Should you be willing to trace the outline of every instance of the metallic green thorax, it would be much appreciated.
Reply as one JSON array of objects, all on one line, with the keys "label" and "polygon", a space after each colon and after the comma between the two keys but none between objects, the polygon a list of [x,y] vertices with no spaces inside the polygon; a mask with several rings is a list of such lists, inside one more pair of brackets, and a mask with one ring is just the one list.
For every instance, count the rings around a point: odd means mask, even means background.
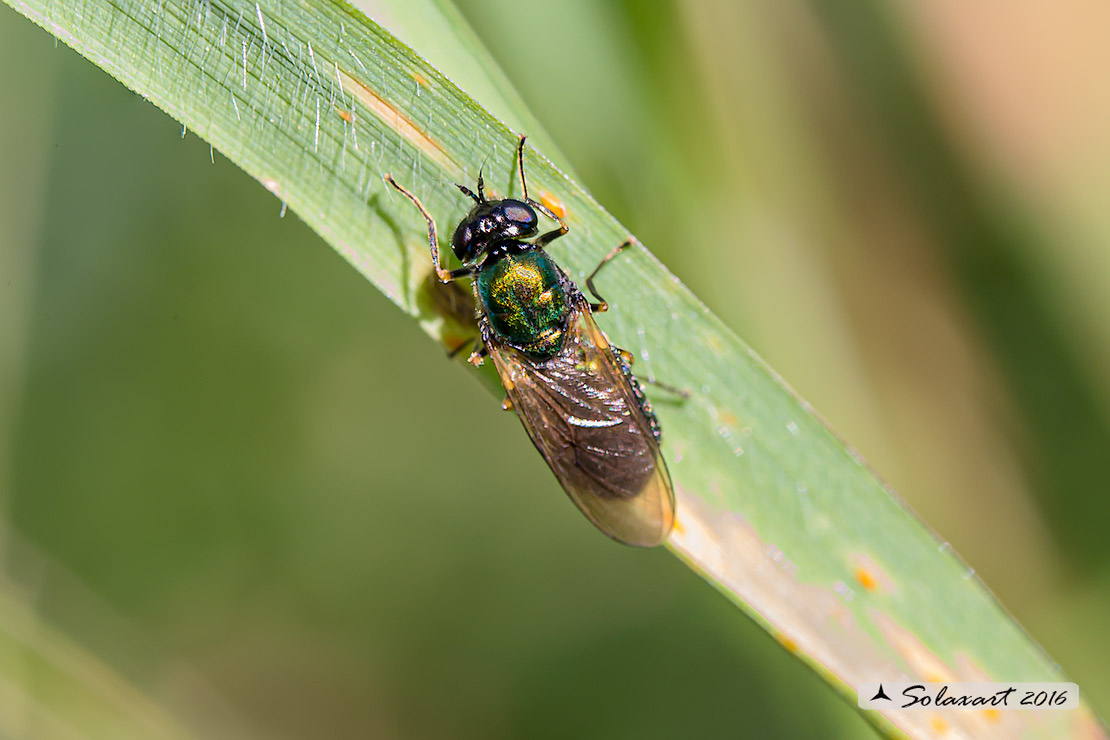
[{"label": "metallic green thorax", "polygon": [[567,321],[571,310],[566,290],[563,285],[558,267],[540,248],[498,257],[492,264],[483,266],[476,276],[477,297],[493,331],[508,343],[538,359],[545,359],[557,353],[567,329]]}]

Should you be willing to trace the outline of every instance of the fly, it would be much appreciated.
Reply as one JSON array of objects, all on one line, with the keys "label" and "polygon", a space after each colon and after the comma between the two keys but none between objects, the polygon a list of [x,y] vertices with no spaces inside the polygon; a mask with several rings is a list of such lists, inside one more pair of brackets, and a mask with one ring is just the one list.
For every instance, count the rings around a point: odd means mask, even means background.
[{"label": "fly", "polygon": [[[631,369],[631,354],[611,344],[592,316],[609,308],[592,283],[602,268],[633,242],[629,239],[612,250],[589,275],[585,285],[596,302],[590,302],[544,248],[570,230],[562,217],[528,196],[523,163],[524,136],[517,147],[518,169],[523,199],[486,199],[481,173],[475,192],[460,184],[456,187],[476,204],[455,229],[450,248],[463,266],[452,271],[441,267],[436,223],[419,199],[386,174],[385,180],[417,207],[427,222],[431,258],[438,279],[444,284],[466,276],[471,278],[482,345],[469,357],[476,366],[491,357],[507,394],[505,407],[515,410],[529,436],[572,501],[590,521],[608,536],[629,546],[650,547],[664,543],[675,524],[675,501],[672,483],[660,450],[661,429],[651,406]],[[559,226],[540,234],[538,212]]]}]

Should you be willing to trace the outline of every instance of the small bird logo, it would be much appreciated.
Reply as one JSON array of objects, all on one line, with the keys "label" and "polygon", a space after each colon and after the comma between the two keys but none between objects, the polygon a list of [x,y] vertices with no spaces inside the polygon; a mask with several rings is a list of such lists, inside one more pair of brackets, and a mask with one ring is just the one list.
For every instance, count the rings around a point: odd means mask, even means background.
[{"label": "small bird logo", "polygon": [[885,692],[882,684],[880,684],[877,692],[872,698],[871,696],[871,701],[880,699],[891,700],[891,699]]}]

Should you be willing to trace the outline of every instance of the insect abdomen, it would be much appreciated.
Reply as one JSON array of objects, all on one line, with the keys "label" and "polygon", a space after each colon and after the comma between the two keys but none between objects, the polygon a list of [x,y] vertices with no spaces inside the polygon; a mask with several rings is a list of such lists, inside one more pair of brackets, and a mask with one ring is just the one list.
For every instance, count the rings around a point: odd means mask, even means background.
[{"label": "insect abdomen", "polygon": [[537,359],[552,357],[561,348],[571,307],[558,270],[553,261],[540,249],[502,256],[491,265],[485,265],[476,278],[478,297],[491,329],[506,342]]}]

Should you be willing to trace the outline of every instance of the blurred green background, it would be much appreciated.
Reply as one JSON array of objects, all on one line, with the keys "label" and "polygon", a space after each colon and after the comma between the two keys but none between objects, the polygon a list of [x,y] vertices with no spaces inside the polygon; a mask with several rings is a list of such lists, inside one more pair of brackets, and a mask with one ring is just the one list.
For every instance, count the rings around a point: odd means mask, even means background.
[{"label": "blurred green background", "polygon": [[[64,738],[65,691],[54,704],[38,701],[46,674],[28,669],[8,643],[36,643],[88,687],[112,686],[112,671],[197,735],[285,738],[862,737],[871,730],[824,685],[666,552],[633,552],[600,538],[568,503],[514,419],[444,357],[440,349],[264,190],[180,126],[5,7],[0,10],[0,453],[0,492],[5,522],[0,603],[0,735]],[[1101,41],[1110,10],[1077,0],[1010,7],[1002,18],[990,3],[943,0],[915,5],[698,2],[463,0],[464,13],[596,196],[758,351],[959,551],[1104,714],[1110,713],[1110,537],[1110,110],[1109,48]],[[144,703],[119,687],[119,702]]]}]

